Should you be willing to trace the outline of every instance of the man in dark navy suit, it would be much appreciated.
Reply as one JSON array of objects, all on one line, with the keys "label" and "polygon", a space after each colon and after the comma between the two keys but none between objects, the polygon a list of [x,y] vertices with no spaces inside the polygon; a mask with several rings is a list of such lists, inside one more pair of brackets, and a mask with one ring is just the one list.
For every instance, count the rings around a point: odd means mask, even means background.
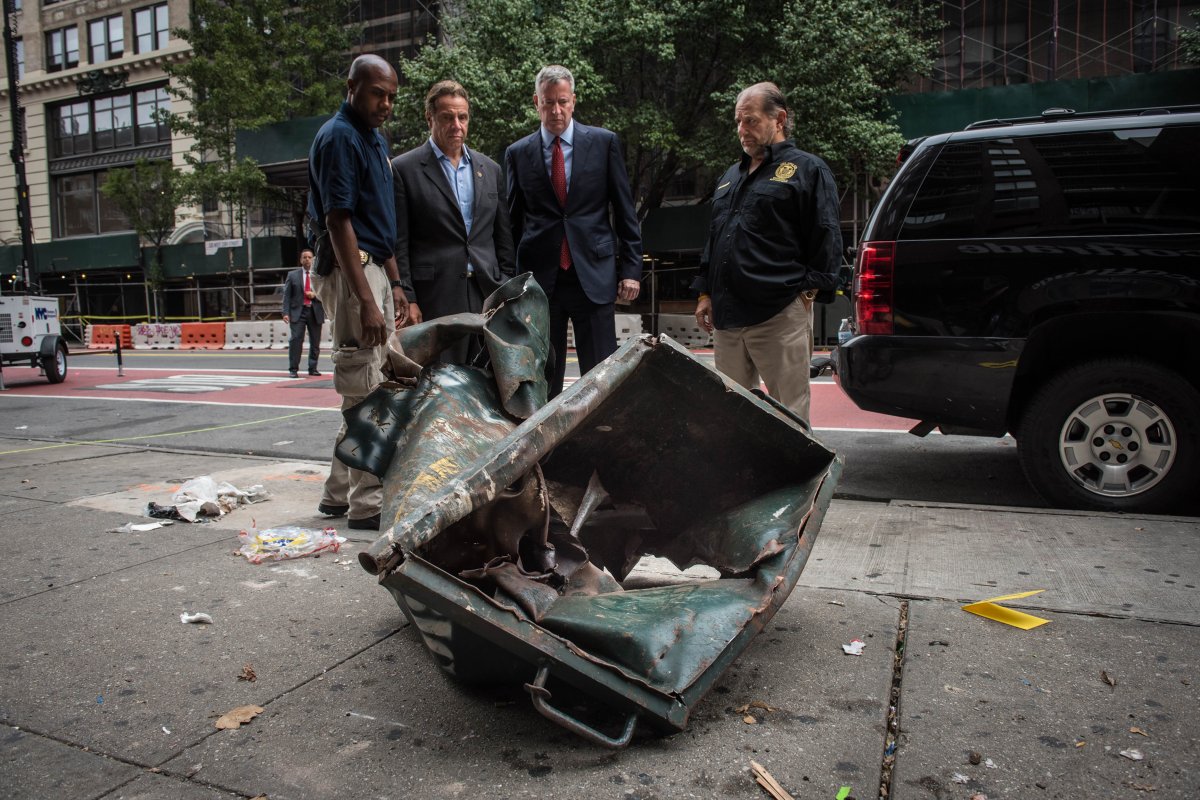
[{"label": "man in dark navy suit", "polygon": [[610,131],[573,122],[575,79],[565,67],[554,65],[542,68],[535,81],[534,103],[542,123],[538,131],[510,145],[505,154],[508,196],[518,272],[531,271],[550,299],[551,337],[555,358],[550,383],[551,398],[562,391],[566,360],[566,336],[568,320],[572,323],[581,376],[616,350],[614,300],[632,301],[639,295],[642,270],[641,236],[628,179],[617,136]]},{"label": "man in dark navy suit", "polygon": [[297,378],[305,336],[309,338],[308,375],[319,376],[318,366],[321,332],[325,317],[322,303],[316,296],[313,284],[312,266],[314,258],[313,251],[307,247],[302,249],[300,258],[301,266],[289,272],[285,280],[283,296],[283,322],[290,324],[289,351],[289,370],[291,378]]}]

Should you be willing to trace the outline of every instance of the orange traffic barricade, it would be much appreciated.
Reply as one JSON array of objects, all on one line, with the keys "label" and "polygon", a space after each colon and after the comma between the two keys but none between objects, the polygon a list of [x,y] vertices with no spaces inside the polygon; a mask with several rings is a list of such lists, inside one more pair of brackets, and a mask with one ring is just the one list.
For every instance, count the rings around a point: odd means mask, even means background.
[{"label": "orange traffic barricade", "polygon": [[180,349],[223,349],[225,342],[225,323],[182,323],[181,330]]},{"label": "orange traffic barricade", "polygon": [[132,349],[132,343],[131,326],[127,324],[119,325],[90,325],[91,334],[89,347],[100,348],[115,347],[119,339],[122,349]]}]

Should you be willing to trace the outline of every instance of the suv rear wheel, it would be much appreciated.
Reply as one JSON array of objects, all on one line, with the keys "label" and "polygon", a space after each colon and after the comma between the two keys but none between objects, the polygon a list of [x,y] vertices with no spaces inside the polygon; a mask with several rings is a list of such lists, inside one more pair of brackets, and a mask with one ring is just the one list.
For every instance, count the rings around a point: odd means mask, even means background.
[{"label": "suv rear wheel", "polygon": [[1023,470],[1033,487],[1052,504],[1112,511],[1169,511],[1182,505],[1194,491],[1194,477],[1200,467],[1200,393],[1180,375],[1158,365],[1122,358],[1095,361],[1072,368],[1048,382],[1036,395],[1023,414],[1018,431],[1018,449]]}]

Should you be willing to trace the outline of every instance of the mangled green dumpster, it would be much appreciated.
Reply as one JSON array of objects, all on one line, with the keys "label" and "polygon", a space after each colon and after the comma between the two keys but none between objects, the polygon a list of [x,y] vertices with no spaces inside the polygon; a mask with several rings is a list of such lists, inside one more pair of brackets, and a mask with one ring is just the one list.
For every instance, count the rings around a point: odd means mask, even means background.
[{"label": "mangled green dumpster", "polygon": [[[404,355],[392,354],[398,382],[385,384],[347,415],[349,431],[338,452],[349,465],[379,474],[384,484],[383,534],[359,559],[393,596],[443,670],[466,682],[523,682],[539,713],[594,742],[615,748],[628,744],[639,719],[666,733],[684,729],[693,708],[773,616],[797,584],[831,498],[842,463],[798,419],[766,397],[737,387],[667,337],[645,336],[625,343],[616,353],[547,404],[545,380],[547,309],[545,296],[530,275],[512,279],[486,301],[482,315],[462,314],[406,329],[397,335]],[[489,364],[471,367],[436,363],[439,349],[463,334],[482,336]],[[636,579],[635,567],[646,557],[666,559],[681,571],[701,564],[713,578]]]}]

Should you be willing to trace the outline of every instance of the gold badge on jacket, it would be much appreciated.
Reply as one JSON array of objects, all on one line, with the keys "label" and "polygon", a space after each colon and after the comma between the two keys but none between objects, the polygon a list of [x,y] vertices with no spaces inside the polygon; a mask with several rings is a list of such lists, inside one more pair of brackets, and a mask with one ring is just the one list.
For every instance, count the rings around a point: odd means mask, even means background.
[{"label": "gold badge on jacket", "polygon": [[783,162],[777,166],[775,173],[771,180],[775,181],[784,182],[791,178],[796,172],[797,168],[795,164],[791,162]]}]

